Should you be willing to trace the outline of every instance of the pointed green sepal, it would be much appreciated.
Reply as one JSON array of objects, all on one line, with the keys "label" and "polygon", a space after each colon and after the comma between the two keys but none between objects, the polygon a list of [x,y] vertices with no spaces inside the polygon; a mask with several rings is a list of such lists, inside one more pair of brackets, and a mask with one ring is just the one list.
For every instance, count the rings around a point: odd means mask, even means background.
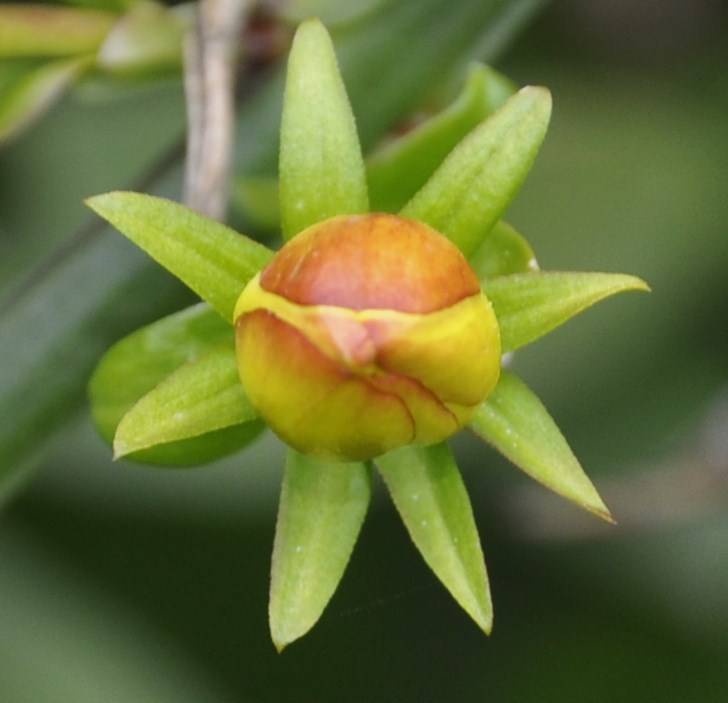
[{"label": "pointed green sepal", "polygon": [[186,362],[190,361],[221,343],[234,341],[233,329],[213,310],[206,304],[201,303],[165,317],[137,330],[114,344],[106,352],[97,365],[89,383],[89,394],[93,419],[103,437],[111,441],[121,419],[137,401],[158,385],[167,376]]},{"label": "pointed green sepal", "polygon": [[[106,352],[97,366],[89,384],[92,417],[102,437],[111,443],[121,420],[135,404],[181,366],[198,358],[220,344],[233,344],[233,329],[220,316],[206,304],[199,304],[164,318],[138,330],[118,342]],[[208,462],[229,454],[244,446],[255,436],[258,422],[219,430],[201,436],[169,443],[133,453],[125,458],[149,464],[165,466],[189,466]]]},{"label": "pointed green sepal", "polygon": [[274,256],[269,249],[220,223],[205,217],[175,202],[154,196],[129,192],[112,192],[87,199],[86,204],[115,227],[150,256],[180,279],[231,323],[235,304],[246,283]]},{"label": "pointed green sepal", "polygon": [[367,170],[371,211],[397,212],[413,197],[452,149],[473,129],[504,102],[516,90],[511,82],[488,66],[476,64],[471,69],[463,89],[454,101],[442,111],[434,115],[403,136],[393,139],[367,159]]},{"label": "pointed green sepal", "polygon": [[492,445],[517,466],[534,479],[558,494],[611,523],[611,515],[554,421],[536,395],[513,373],[503,370],[497,387],[480,407],[469,426],[473,431]]},{"label": "pointed green sepal", "polygon": [[510,351],[528,344],[556,328],[575,315],[603,299],[624,291],[635,290],[649,291],[647,284],[639,278],[624,274],[577,272],[533,272],[496,278],[483,281],[483,290],[493,305],[499,325],[503,351]]},{"label": "pointed green sepal", "polygon": [[368,202],[365,169],[353,115],[339,71],[331,40],[326,30],[318,20],[308,20],[301,25],[296,33],[289,58],[281,128],[280,169],[281,218],[284,237],[288,239],[310,225],[337,215],[368,212]]},{"label": "pointed green sepal", "polygon": [[424,447],[410,446],[395,450],[376,459],[375,463],[382,476],[413,541],[428,565],[460,605],[485,633],[489,633],[492,626],[492,608],[488,580],[482,550],[469,499],[454,458],[448,445],[443,443]]},{"label": "pointed green sepal", "polygon": [[371,476],[366,464],[332,462],[309,457],[289,450],[280,502],[273,553],[269,610],[270,626],[273,642],[279,651],[306,633],[319,619],[340,581],[353,549],[367,510],[371,493]]},{"label": "pointed green sepal", "polygon": [[547,89],[539,87],[525,87],[512,97],[498,110],[460,142],[423,187],[401,211],[401,215],[425,222],[447,236],[469,257],[482,242],[484,237],[501,217],[515,195],[531,166],[545,134],[551,111],[551,96]]},{"label": "pointed green sepal", "polygon": [[243,425],[257,419],[257,414],[246,397],[239,379],[233,343],[226,343],[215,347],[191,361],[184,364],[168,376],[156,387],[136,403],[120,422],[114,438],[114,454],[117,459],[129,454],[153,447],[196,437],[237,425]]}]

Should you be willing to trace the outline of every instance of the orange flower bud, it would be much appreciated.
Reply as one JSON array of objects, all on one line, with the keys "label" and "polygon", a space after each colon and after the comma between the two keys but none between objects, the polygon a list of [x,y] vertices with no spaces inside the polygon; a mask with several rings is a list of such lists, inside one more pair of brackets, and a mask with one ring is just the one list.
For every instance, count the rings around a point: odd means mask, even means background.
[{"label": "orange flower bud", "polygon": [[449,437],[463,427],[496,385],[500,366],[500,341],[496,318],[476,276],[460,251],[445,237],[424,224],[388,214],[340,216],[312,226],[289,241],[262,272],[250,282],[238,300],[235,311],[238,366],[243,384],[254,407],[285,442],[302,452],[346,461],[367,460],[404,444],[431,444]]}]

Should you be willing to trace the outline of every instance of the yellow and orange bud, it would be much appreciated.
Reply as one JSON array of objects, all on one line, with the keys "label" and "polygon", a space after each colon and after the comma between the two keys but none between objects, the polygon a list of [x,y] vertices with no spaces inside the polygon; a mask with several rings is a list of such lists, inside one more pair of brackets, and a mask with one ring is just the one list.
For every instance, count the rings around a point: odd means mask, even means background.
[{"label": "yellow and orange bud", "polygon": [[490,304],[481,291],[479,280],[463,255],[447,238],[422,223],[387,214],[340,216],[312,226],[294,237],[246,287],[235,308],[237,355],[241,379],[252,404],[283,440],[301,452],[346,461],[367,460],[402,445],[435,443],[449,437],[464,426],[497,383],[500,366],[500,342],[497,322]]}]

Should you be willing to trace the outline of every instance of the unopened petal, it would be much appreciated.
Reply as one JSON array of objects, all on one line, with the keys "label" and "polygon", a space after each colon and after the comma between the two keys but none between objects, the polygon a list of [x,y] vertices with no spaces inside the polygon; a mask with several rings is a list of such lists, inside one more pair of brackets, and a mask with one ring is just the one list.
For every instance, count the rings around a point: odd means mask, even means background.
[{"label": "unopened petal", "polygon": [[242,317],[237,324],[237,352],[241,379],[251,401],[271,427],[285,442],[304,453],[346,461],[356,461],[370,458],[412,441],[414,434],[414,423],[400,396],[375,387],[325,356],[300,332],[268,311],[258,310]]}]

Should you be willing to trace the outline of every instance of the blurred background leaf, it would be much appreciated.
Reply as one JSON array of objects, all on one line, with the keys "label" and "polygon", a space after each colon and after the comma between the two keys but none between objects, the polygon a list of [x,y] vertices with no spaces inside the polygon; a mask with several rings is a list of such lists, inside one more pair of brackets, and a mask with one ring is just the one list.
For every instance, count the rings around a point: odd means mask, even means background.
[{"label": "blurred background leaf", "polygon": [[[726,188],[728,84],[728,11],[713,0],[612,3],[566,0],[549,6],[505,54],[509,31],[535,4],[388,0],[368,9],[333,34],[367,151],[415,108],[449,102],[462,82],[467,61],[481,57],[518,83],[547,84],[554,95],[554,115],[544,148],[506,219],[532,243],[543,269],[624,271],[645,278],[654,290],[650,296],[625,296],[598,308],[516,355],[512,366],[549,408],[619,524],[612,529],[547,495],[468,435],[455,443],[488,560],[495,611],[494,634],[485,639],[422,565],[380,483],[375,481],[372,507],[343,583],[314,632],[279,656],[269,641],[266,606],[275,509],[285,455],[268,434],[243,455],[184,474],[110,462],[109,450],[91,429],[83,401],[85,377],[106,346],[132,329],[191,302],[190,296],[115,233],[90,226],[81,198],[125,186],[178,198],[180,179],[161,168],[181,138],[184,120],[180,86],[171,79],[142,87],[118,86],[116,98],[90,102],[76,92],[0,152],[0,471],[18,478],[22,468],[40,471],[3,515],[0,644],[9,703],[44,700],[44,682],[61,692],[93,667],[106,693],[123,671],[132,679],[147,669],[150,694],[120,684],[116,700],[186,700],[246,700],[267,702],[404,700],[433,701],[723,701],[728,687],[728,588],[726,456],[728,374]],[[282,83],[271,74],[241,109],[238,174],[274,176]],[[63,666],[44,667],[45,681],[34,675],[49,642],[45,624],[51,624]],[[179,690],[162,688],[177,665],[196,681],[179,676]],[[99,659],[90,661],[68,641],[93,643]]]}]

